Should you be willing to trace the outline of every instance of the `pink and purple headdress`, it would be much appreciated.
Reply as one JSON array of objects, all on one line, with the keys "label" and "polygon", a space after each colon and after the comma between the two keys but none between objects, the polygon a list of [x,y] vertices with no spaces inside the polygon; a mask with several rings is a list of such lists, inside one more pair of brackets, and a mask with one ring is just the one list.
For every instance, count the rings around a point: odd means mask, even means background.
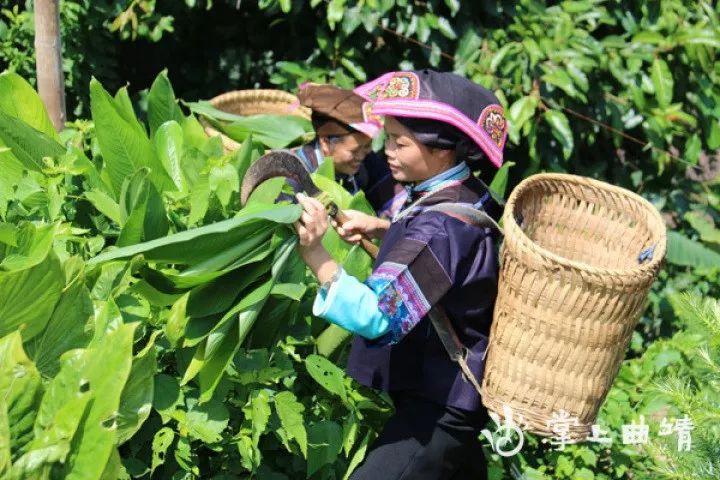
[{"label": "pink and purple headdress", "polygon": [[500,167],[503,160],[503,150],[507,135],[507,124],[502,107],[496,96],[488,90],[456,74],[425,69],[420,71],[403,71],[391,72],[358,87],[353,91],[368,101],[362,106],[366,122],[381,122],[380,117],[388,115],[400,118],[431,120],[451,125],[472,141],[496,167]]}]

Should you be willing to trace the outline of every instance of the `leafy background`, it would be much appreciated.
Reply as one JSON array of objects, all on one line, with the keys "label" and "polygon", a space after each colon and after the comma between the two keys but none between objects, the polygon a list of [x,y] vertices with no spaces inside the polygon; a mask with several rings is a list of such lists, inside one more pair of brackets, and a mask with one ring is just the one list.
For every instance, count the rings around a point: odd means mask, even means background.
[{"label": "leafy background", "polygon": [[[506,108],[512,128],[506,154],[509,167],[495,185],[505,194],[524,176],[541,171],[567,171],[606,180],[643,194],[662,212],[669,229],[668,263],[654,287],[623,367],[598,419],[612,431],[613,445],[578,444],[559,452],[530,436],[520,456],[504,460],[485,447],[494,479],[520,472],[531,478],[716,478],[720,454],[718,340],[718,272],[720,268],[719,191],[720,155],[719,9],[713,2],[649,1],[480,2],[375,0],[359,1],[162,2],[133,0],[124,2],[61,1],[64,65],[71,124],[57,136],[31,87],[34,77],[32,2],[3,1],[0,19],[0,70],[10,70],[0,77],[0,229],[0,296],[11,299],[0,310],[3,403],[0,415],[0,471],[15,475],[173,477],[342,478],[358,462],[391,407],[387,399],[353,385],[333,364],[344,365],[343,333],[309,316],[309,303],[315,287],[286,245],[293,240],[281,221],[242,220],[236,192],[247,165],[268,145],[259,131],[234,154],[225,153],[218,138],[208,138],[189,109],[174,98],[195,101],[237,88],[274,87],[293,91],[303,80],[328,81],[347,87],[392,69],[429,67],[455,71],[495,91]],[[230,220],[239,237],[250,228],[273,240],[265,251],[249,244],[231,250],[227,244],[193,258],[157,257],[136,247],[153,240],[176,246],[176,234]],[[689,414],[695,421],[693,453],[677,452],[675,438],[656,435],[659,420]],[[652,422],[650,446],[622,446],[621,427],[642,415]],[[362,276],[369,261],[331,236],[325,240],[336,256]],[[363,208],[364,202],[332,187],[332,171],[320,174],[342,205]],[[260,208],[278,185],[256,198],[259,211],[290,221],[293,212]],[[116,376],[103,384],[92,359],[104,357]],[[249,283],[240,286],[232,276],[251,272]],[[66,389],[79,378],[90,379],[75,392]],[[131,251],[104,261],[115,246]],[[108,459],[104,466],[88,465],[87,457]],[[302,140],[297,136],[272,140],[290,145]]]}]

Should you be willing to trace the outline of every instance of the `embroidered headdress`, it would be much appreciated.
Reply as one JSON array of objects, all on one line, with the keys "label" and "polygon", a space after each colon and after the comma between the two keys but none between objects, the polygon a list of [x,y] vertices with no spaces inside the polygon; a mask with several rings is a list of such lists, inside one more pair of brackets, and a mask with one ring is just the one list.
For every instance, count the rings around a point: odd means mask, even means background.
[{"label": "embroidered headdress", "polygon": [[[403,71],[391,72],[358,87],[353,91],[367,100],[362,109],[366,121],[381,122],[380,117],[387,115],[394,116],[413,132],[423,144],[440,148],[455,148],[464,143],[465,150],[480,149],[493,165],[500,167],[503,160],[503,150],[507,135],[507,123],[500,102],[492,92],[456,74],[425,69],[420,71]],[[414,121],[415,119],[429,120],[433,122]]]}]

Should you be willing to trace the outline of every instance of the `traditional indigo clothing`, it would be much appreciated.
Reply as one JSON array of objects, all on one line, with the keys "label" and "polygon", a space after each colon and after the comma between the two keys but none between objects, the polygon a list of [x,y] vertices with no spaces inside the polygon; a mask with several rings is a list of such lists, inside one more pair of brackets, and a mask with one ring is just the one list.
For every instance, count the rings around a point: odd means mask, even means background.
[{"label": "traditional indigo clothing", "polygon": [[[414,210],[395,221],[385,235],[373,272],[366,282],[379,296],[379,307],[390,319],[390,332],[376,339],[354,338],[347,372],[361,383],[371,387],[388,391],[411,390],[432,401],[470,411],[482,408],[479,395],[471,384],[462,378],[458,365],[452,361],[426,315],[430,308],[437,303],[444,307],[461,341],[469,351],[468,363],[476,378],[481,379],[484,369],[484,359],[497,289],[498,265],[496,250],[497,232],[466,223],[445,213],[422,211],[425,207],[445,202],[477,204],[484,198],[483,210],[496,220],[500,219],[501,210],[477,179],[470,176],[464,182],[425,192],[426,199],[421,206],[409,207]],[[412,200],[417,200],[424,192],[413,192]]]},{"label": "traditional indigo clothing", "polygon": [[[501,216],[501,209],[483,183],[470,173],[468,161],[475,165],[484,160],[499,168],[507,130],[502,108],[493,93],[455,74],[426,70],[389,73],[354,90],[368,101],[362,106],[366,121],[379,121],[378,115],[392,115],[413,133],[417,141],[429,147],[453,150],[458,165],[407,189],[408,196],[384,237],[370,277],[362,284],[339,271],[336,282],[320,294],[314,306],[315,311],[355,332],[347,370],[359,383],[389,392],[397,408],[351,480],[393,479],[398,480],[450,480],[464,478],[487,479],[487,468],[476,437],[488,417],[478,392],[463,376],[457,363],[450,358],[429,318],[428,311],[436,305],[445,311],[457,336],[468,352],[466,361],[474,377],[481,382],[497,288],[498,272],[497,246],[499,233],[495,228],[481,226],[463,217],[468,212],[441,205],[449,203],[479,209],[497,222]],[[469,458],[477,458],[477,465],[470,465]],[[354,297],[351,305],[343,296]]]},{"label": "traditional indigo clothing", "polygon": [[[314,304],[313,313],[341,326],[368,339],[386,338],[382,341],[388,344],[396,344],[422,319],[429,310],[430,306],[421,292],[417,292],[418,287],[411,273],[406,271],[407,265],[384,261],[373,273],[364,285],[341,270],[336,281],[332,284],[326,293],[322,288]],[[470,172],[467,165],[463,162],[410,189],[420,195],[425,195],[452,186],[459,185],[470,177]],[[403,214],[409,214],[416,208],[424,208],[411,206]],[[338,290],[342,291],[343,295],[338,295]]]},{"label": "traditional indigo clothing", "polygon": [[362,384],[387,391],[410,390],[431,401],[471,411],[481,408],[479,396],[471,384],[463,379],[457,364],[450,359],[426,314],[437,302],[445,308],[462,342],[469,350],[469,363],[476,378],[482,378],[484,358],[497,288],[498,265],[495,246],[497,232],[475,226],[442,212],[426,211],[427,207],[446,202],[473,204],[483,209],[497,221],[501,210],[481,183],[470,174],[465,165],[461,164],[411,189],[411,203],[398,215],[385,236],[371,276],[363,284],[342,272],[328,290],[319,294],[314,305],[315,313],[360,335],[354,338],[347,371]]}]

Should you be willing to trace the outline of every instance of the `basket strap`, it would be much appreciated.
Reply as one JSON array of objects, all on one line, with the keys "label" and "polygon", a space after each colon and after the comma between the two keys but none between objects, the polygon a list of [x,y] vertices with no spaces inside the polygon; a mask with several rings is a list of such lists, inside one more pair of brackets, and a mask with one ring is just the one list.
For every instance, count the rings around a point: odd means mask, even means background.
[{"label": "basket strap", "polygon": [[424,211],[436,211],[450,215],[472,225],[494,229],[502,235],[504,235],[503,230],[495,220],[483,210],[478,208],[475,204],[463,203],[444,202],[433,205],[424,209]]},{"label": "basket strap", "polygon": [[[468,350],[461,342],[444,308],[440,305],[434,305],[428,313],[430,320],[451,360],[458,363],[465,379],[470,382],[479,394],[481,394],[481,388],[479,380],[474,376],[467,363],[467,356]],[[483,210],[480,201],[478,204],[443,202],[423,209],[426,211],[435,211],[447,214],[469,224],[493,229],[503,235],[503,231],[496,221]]]},{"label": "basket strap", "polygon": [[461,342],[444,308],[439,305],[434,305],[428,313],[430,320],[451,360],[457,363],[462,371],[464,378],[472,384],[479,394],[481,394],[481,388],[479,382],[470,369],[466,359],[468,350]]}]

